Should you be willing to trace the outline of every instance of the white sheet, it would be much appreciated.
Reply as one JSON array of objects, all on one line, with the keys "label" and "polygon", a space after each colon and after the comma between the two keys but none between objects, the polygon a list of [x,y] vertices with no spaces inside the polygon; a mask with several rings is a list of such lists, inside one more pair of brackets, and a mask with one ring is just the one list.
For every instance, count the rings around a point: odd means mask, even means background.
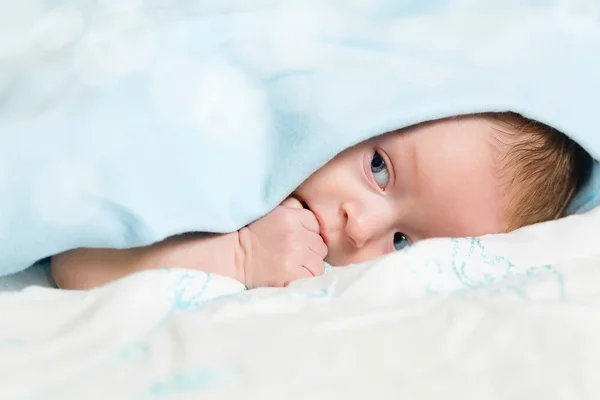
[{"label": "white sheet", "polygon": [[600,368],[600,209],[586,215],[526,228],[509,235],[459,240],[432,240],[369,265],[337,269],[324,277],[298,282],[286,289],[263,289],[240,293],[241,285],[224,278],[179,270],[166,270],[137,274],[92,292],[70,292],[40,288],[0,294],[0,399],[154,399],[221,399],[244,398],[277,399],[339,399],[343,398],[400,399],[600,399],[597,372]]}]

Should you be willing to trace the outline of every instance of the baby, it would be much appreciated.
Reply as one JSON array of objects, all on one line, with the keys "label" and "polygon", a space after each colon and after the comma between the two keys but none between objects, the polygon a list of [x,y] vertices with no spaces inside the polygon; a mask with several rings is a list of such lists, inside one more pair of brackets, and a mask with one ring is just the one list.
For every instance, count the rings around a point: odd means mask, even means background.
[{"label": "baby", "polygon": [[582,148],[563,134],[544,124],[508,112],[477,114],[451,118],[425,123],[370,139],[344,151],[312,175],[286,200],[269,214],[236,232],[228,234],[174,237],[149,246],[122,250],[100,249],[77,249],[52,257],[52,274],[58,286],[67,289],[89,289],[135,272],[167,266],[197,269],[230,277],[252,288],[263,286],[284,286],[294,280],[320,275],[324,272],[324,261],[339,266],[371,260],[394,251],[400,251],[415,242],[429,238],[474,236],[511,231],[520,227],[562,217],[575,192],[583,183],[590,168],[591,158]]}]

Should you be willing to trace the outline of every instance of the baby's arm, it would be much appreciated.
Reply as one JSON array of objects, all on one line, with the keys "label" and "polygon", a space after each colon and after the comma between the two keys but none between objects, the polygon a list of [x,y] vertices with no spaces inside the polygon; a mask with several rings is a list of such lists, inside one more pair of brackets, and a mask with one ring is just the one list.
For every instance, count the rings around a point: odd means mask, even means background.
[{"label": "baby's arm", "polygon": [[149,246],[123,250],[103,249],[76,249],[52,257],[51,268],[53,277],[58,287],[65,289],[76,289],[83,290],[102,285],[136,272],[164,267],[176,267],[200,270],[233,278],[250,288],[262,286],[285,286],[293,280],[320,275],[324,272],[323,260],[327,253],[327,248],[319,234],[318,222],[312,212],[303,209],[301,204],[295,199],[288,199],[269,214],[237,232],[205,237],[175,237]]},{"label": "baby's arm", "polygon": [[229,234],[202,236],[182,236],[170,238],[164,241],[148,246],[122,250],[112,249],[97,249],[85,248],[72,250],[52,257],[51,270],[53,278],[58,287],[63,289],[84,290],[103,285],[112,281],[133,273],[145,270],[158,269],[162,267],[176,267],[200,270],[225,276],[244,282],[243,266],[241,249],[239,242],[238,232]]}]

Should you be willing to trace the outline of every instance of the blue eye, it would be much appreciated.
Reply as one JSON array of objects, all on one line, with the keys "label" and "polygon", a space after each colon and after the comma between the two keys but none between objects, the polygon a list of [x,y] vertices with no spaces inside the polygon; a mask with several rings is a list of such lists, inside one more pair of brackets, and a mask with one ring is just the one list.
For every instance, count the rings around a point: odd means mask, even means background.
[{"label": "blue eye", "polygon": [[405,249],[409,244],[408,240],[405,235],[399,232],[394,233],[393,244],[396,251],[399,251]]},{"label": "blue eye", "polygon": [[385,188],[389,181],[389,172],[384,160],[378,152],[375,152],[371,161],[371,171],[376,182],[381,188]]}]

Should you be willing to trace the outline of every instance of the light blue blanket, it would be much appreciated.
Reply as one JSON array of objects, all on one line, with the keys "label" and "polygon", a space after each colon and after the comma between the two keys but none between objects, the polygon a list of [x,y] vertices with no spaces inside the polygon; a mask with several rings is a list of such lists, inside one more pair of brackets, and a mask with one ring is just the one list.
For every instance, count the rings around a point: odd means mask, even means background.
[{"label": "light blue blanket", "polygon": [[[269,212],[316,168],[345,148],[367,138],[425,120],[472,112],[513,110],[556,127],[575,138],[598,158],[600,151],[600,120],[597,114],[600,89],[600,17],[597,1],[532,1],[269,0],[167,0],[29,1],[0,0],[0,275],[21,270],[41,258],[79,246],[126,247],[150,243],[170,235],[190,231],[230,232]],[[597,203],[598,176],[573,207],[583,210]]]}]

